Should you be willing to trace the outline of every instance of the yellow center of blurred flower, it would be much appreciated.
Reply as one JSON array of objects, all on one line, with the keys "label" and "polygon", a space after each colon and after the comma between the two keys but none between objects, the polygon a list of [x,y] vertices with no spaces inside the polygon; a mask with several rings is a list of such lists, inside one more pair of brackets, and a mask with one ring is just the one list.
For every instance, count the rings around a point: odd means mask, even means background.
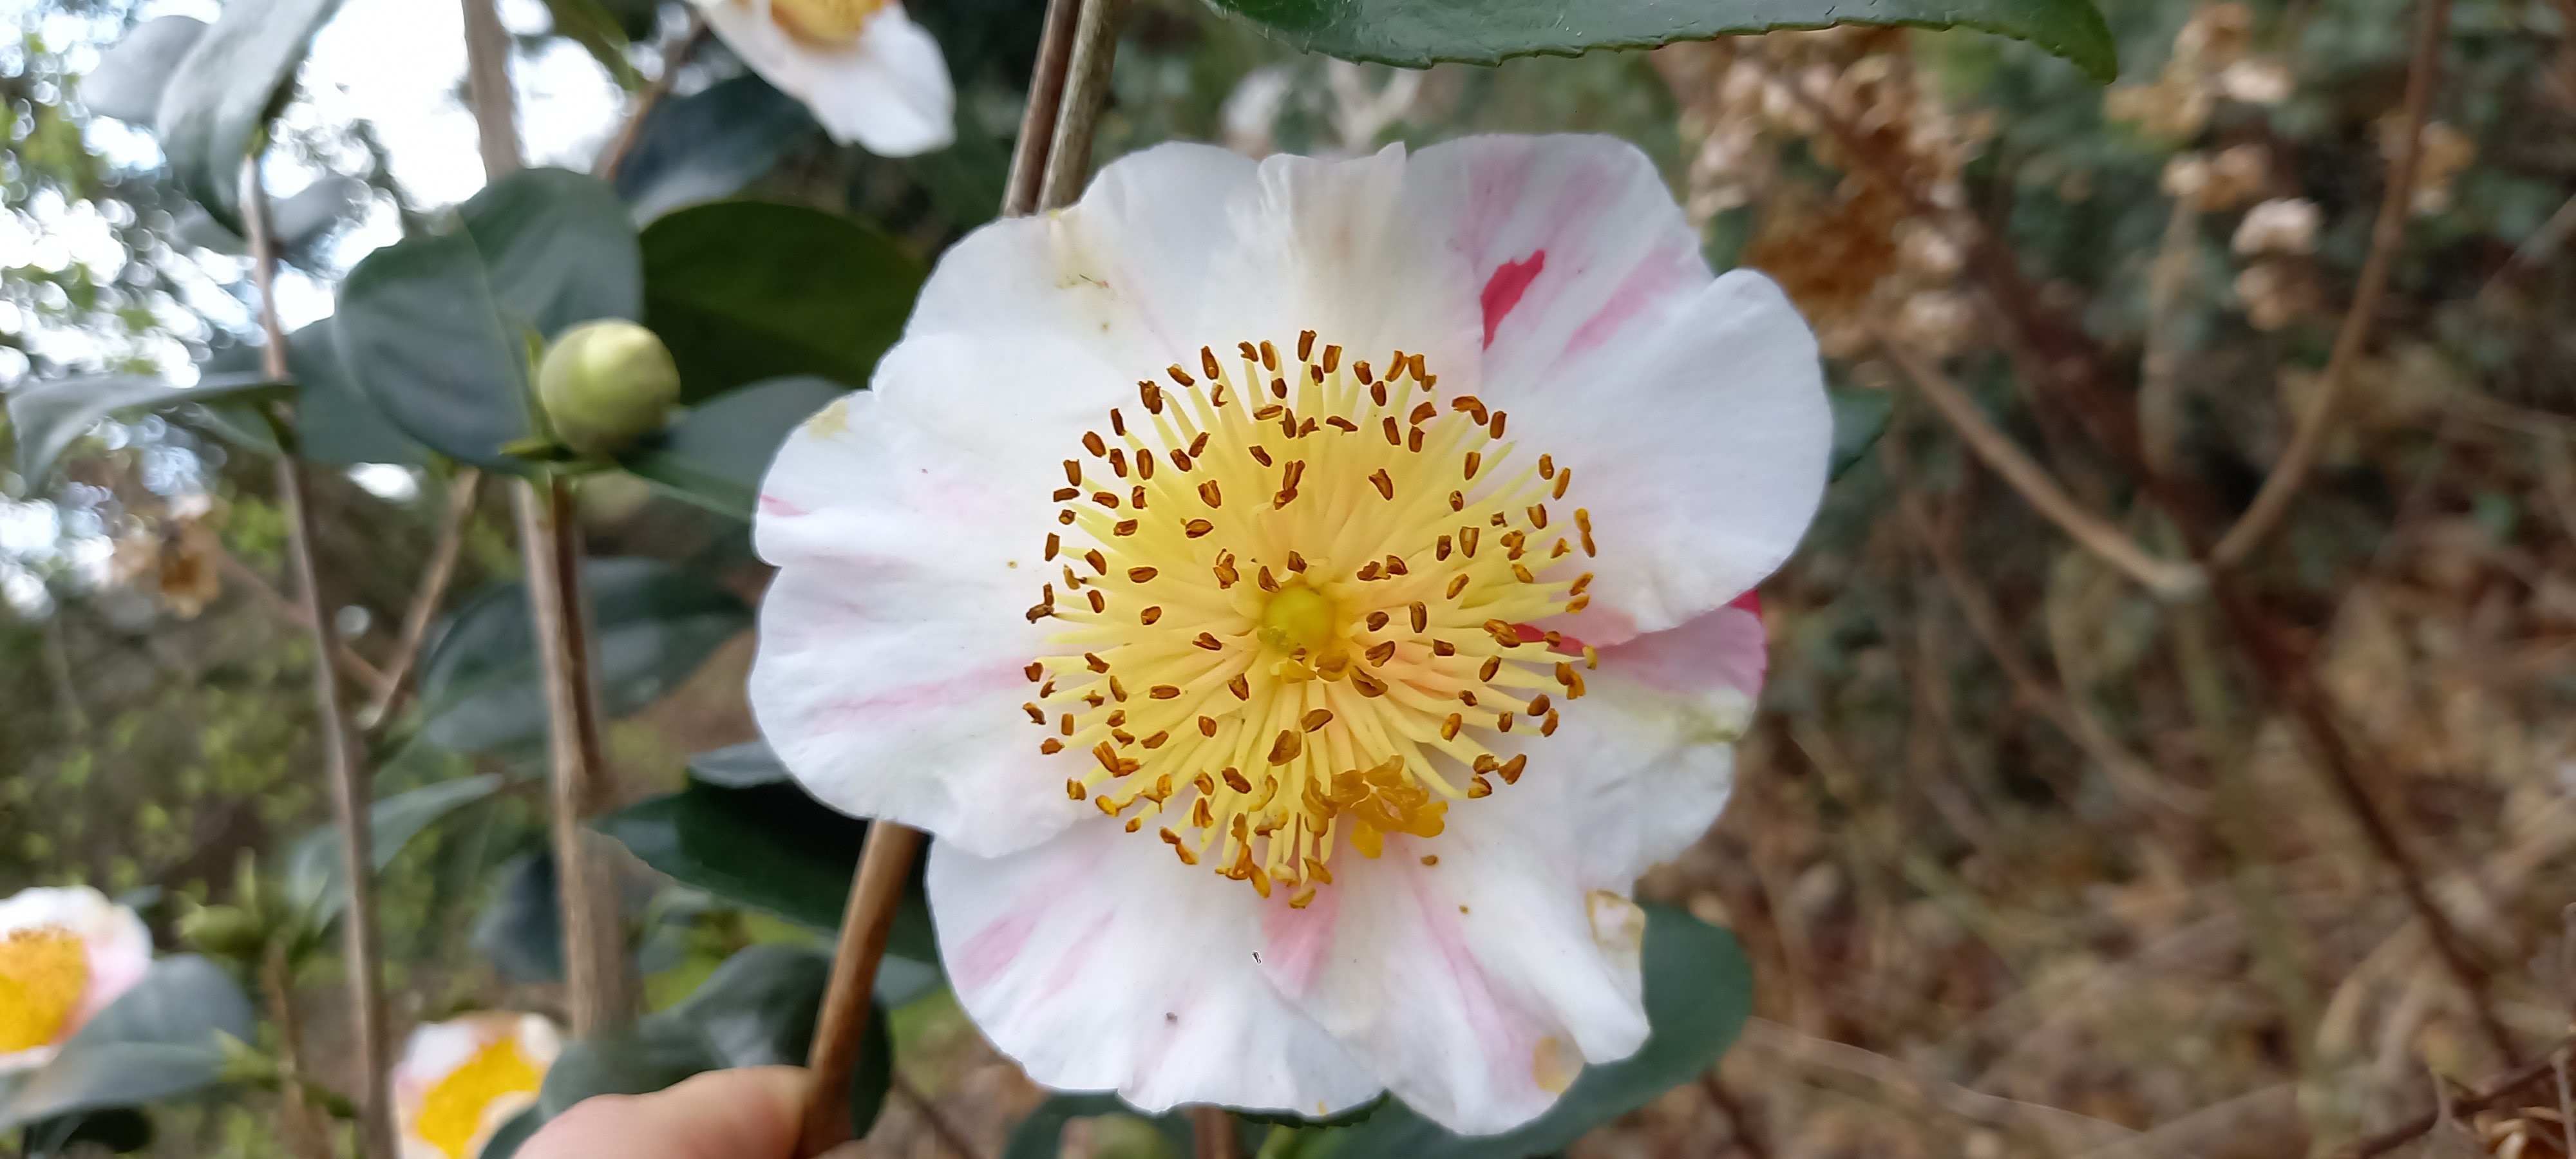
[{"label": "yellow center of blurred flower", "polygon": [[0,1054],[21,1051],[52,1043],[87,988],[89,972],[86,950],[79,936],[58,925],[16,930],[0,940]]},{"label": "yellow center of blurred flower", "polygon": [[1151,823],[1182,860],[1307,905],[1343,833],[1363,856],[1379,856],[1386,833],[1439,836],[1450,801],[1483,797],[1524,774],[1526,756],[1498,760],[1486,743],[1502,732],[1555,733],[1564,702],[1581,697],[1591,652],[1528,624],[1585,608],[1591,573],[1567,576],[1569,555],[1593,553],[1589,511],[1553,512],[1573,478],[1544,454],[1524,463],[1505,439],[1508,416],[1464,395],[1440,405],[1422,356],[1396,352],[1381,373],[1304,333],[1289,367],[1270,342],[1240,342],[1232,367],[1203,347],[1197,372],[1175,365],[1164,383],[1139,382],[1140,416],[1111,409],[1106,433],[1088,432],[1053,498],[1063,506],[1043,557],[1061,568],[1027,616],[1072,625],[1050,641],[1064,650],[1027,666],[1037,694],[1023,709],[1047,733],[1039,748],[1068,762],[1067,795],[1092,801],[1135,833]]},{"label": "yellow center of blurred flower", "polygon": [[856,40],[870,18],[887,4],[887,0],[769,0],[772,20],[791,35],[813,43],[832,46],[846,45]]},{"label": "yellow center of blurred flower", "polygon": [[490,1043],[426,1091],[412,1133],[453,1159],[467,1159],[475,1139],[485,1125],[486,1111],[495,1100],[518,1094],[535,1095],[542,1083],[543,1071],[520,1052],[515,1036]]}]

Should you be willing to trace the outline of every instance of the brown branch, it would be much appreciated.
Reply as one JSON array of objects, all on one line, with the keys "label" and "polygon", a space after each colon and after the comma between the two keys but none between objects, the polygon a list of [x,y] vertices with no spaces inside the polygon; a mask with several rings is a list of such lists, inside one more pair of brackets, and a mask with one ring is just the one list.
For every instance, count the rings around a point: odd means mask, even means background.
[{"label": "brown branch", "polygon": [[2253,501],[2209,554],[2213,566],[2231,566],[2242,559],[2280,520],[2316,462],[2345,386],[2364,351],[2412,210],[2415,181],[2422,153],[2422,139],[2446,37],[2450,0],[2419,0],[2416,39],[2400,110],[2402,136],[2389,169],[2387,187],[2372,234],[2372,242],[2350,304],[2309,407],[2301,415],[2290,442]]},{"label": "brown branch", "polygon": [[[837,1092],[845,1086],[870,1009],[874,976],[901,899],[902,887],[922,834],[898,823],[879,818],[867,834],[838,939],[833,970],[815,1032],[809,1065],[816,1075],[815,1093],[804,1114],[797,1156],[813,1157],[849,1138],[851,1129]],[[1065,143],[1061,125],[1081,129],[1080,147],[1088,158],[1088,133],[1105,98],[1115,40],[1108,32],[1108,14],[1088,11],[1114,4],[1116,0],[1051,0],[1002,208],[1004,217],[1022,216],[1064,204],[1072,196],[1071,182],[1048,179],[1054,150]],[[1076,55],[1086,43],[1090,47],[1077,68]]]},{"label": "brown branch", "polygon": [[473,467],[463,467],[454,478],[430,558],[402,622],[396,647],[379,674],[369,681],[374,692],[356,719],[362,728],[373,728],[388,717],[398,702],[453,577],[467,529],[479,495],[481,472]]},{"label": "brown branch", "polygon": [[280,1032],[277,1059],[281,1101],[281,1135],[286,1151],[300,1159],[334,1159],[327,1128],[318,1116],[305,1085],[301,1022],[292,1000],[292,985],[284,942],[272,938],[263,951],[260,973],[261,989]]},{"label": "brown branch", "polygon": [[[342,923],[353,1004],[353,1036],[364,1083],[360,1105],[360,1153],[368,1159],[395,1159],[394,1112],[388,1082],[391,1053],[373,878],[371,777],[362,746],[343,713],[333,659],[343,650],[327,610],[315,553],[316,526],[305,490],[304,470],[288,404],[278,403],[273,413],[285,450],[276,461],[277,496],[286,518],[289,563],[295,580],[297,606],[315,654],[314,688],[324,771],[330,784],[347,897]],[[263,372],[275,381],[290,381],[285,334],[276,314],[274,288],[276,257],[265,191],[256,154],[243,159],[240,177],[242,208],[259,300],[259,320],[264,333]]]},{"label": "brown branch", "polygon": [[[609,797],[596,694],[590,671],[589,623],[580,580],[581,543],[568,484],[560,476],[519,480],[514,499],[549,722],[552,832],[565,943],[566,999],[574,1034],[587,1036],[622,1025],[631,1017],[624,932],[612,863],[582,822]],[[511,97],[509,46],[489,0],[464,0],[469,85],[487,181],[499,181],[522,164]]]},{"label": "brown branch", "polygon": [[1222,1106],[1198,1105],[1188,1108],[1194,1143],[1194,1159],[1239,1159],[1240,1151],[1234,1117]]},{"label": "brown branch", "polygon": [[893,1093],[902,1098],[921,1116],[935,1138],[960,1159],[984,1159],[980,1151],[956,1124],[923,1092],[899,1072],[891,1075],[890,1088]]},{"label": "brown branch", "polygon": [[2470,1114],[2501,1101],[2543,1076],[2552,1074],[2570,1047],[2572,1040],[2563,1040],[2550,1048],[2541,1059],[2524,1065],[2479,1090],[2450,1098],[2448,1106],[2423,1113],[2401,1124],[2353,1143],[2338,1154],[2340,1159],[2368,1159],[2397,1150],[2429,1132],[2444,1119],[2445,1113]]},{"label": "brown branch", "polygon": [[636,98],[629,112],[594,164],[593,174],[604,181],[613,181],[622,163],[640,136],[642,128],[651,113],[670,92],[682,67],[707,37],[709,30],[701,14],[692,9],[687,30],[665,54],[658,75]]},{"label": "brown branch", "polygon": [[2044,469],[1987,420],[1980,409],[1925,356],[1882,328],[1875,332],[1876,339],[1973,452],[2038,511],[2086,549],[2160,596],[2171,598],[2190,594],[2202,588],[2205,580],[2198,566],[2162,559],[2146,551],[2124,533],[2073,500]]}]

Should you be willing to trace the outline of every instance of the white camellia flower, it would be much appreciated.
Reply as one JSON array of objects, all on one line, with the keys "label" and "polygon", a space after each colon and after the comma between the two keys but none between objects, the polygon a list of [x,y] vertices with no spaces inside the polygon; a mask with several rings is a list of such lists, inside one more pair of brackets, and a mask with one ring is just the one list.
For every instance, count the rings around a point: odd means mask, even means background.
[{"label": "white camellia flower", "polygon": [[473,1159],[499,1128],[534,1103],[546,1072],[563,1050],[559,1032],[550,1020],[535,1014],[489,1011],[417,1027],[389,1077],[397,1111],[402,1159]]},{"label": "white camellia flower", "polygon": [[944,148],[954,140],[954,90],[937,41],[908,17],[898,0],[695,0],[709,26],[753,69],[777,88],[805,103],[836,141],[853,142],[880,156],[907,157]]},{"label": "white camellia flower", "polygon": [[1747,271],[1712,278],[1694,232],[1644,155],[1607,137],[1486,137],[1338,163],[1170,144],[1110,164],[1078,206],[987,226],[945,254],[870,390],[832,405],[788,440],[764,484],[756,543],[781,569],[766,597],[750,699],[765,733],[800,781],[831,805],[935,833],[927,887],[949,976],[967,1012],[1037,1080],[1057,1088],[1112,1089],[1149,1111],[1191,1101],[1329,1115],[1388,1090],[1454,1131],[1496,1133],[1544,1112],[1584,1063],[1627,1057],[1645,1040],[1635,877],[1696,839],[1720,812],[1764,665],[1764,631],[1746,596],[1797,544],[1825,484],[1831,427],[1814,337],[1773,282]]},{"label": "white camellia flower", "polygon": [[0,1074],[45,1065],[83,1025],[144,978],[152,959],[151,935],[134,912],[88,887],[26,889],[0,903]]}]

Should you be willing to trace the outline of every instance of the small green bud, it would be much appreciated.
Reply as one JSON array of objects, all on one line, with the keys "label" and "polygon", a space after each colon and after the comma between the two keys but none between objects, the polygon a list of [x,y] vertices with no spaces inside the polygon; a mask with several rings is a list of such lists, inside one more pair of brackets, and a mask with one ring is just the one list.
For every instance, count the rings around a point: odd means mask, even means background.
[{"label": "small green bud", "polygon": [[230,905],[201,906],[181,918],[177,932],[185,942],[215,956],[245,960],[257,959],[265,946],[265,933],[258,918],[245,910]]},{"label": "small green bud", "polygon": [[564,332],[541,359],[537,376],[538,395],[557,437],[566,445],[587,455],[614,452],[664,427],[679,396],[679,376],[673,357],[659,338],[646,328],[620,319],[583,323]]}]

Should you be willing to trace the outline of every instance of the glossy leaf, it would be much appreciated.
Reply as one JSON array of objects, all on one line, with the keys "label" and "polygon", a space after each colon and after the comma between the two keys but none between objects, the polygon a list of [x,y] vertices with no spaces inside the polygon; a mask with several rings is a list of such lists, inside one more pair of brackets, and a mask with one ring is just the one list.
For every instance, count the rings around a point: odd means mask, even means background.
[{"label": "glossy leaf", "polygon": [[755,740],[691,756],[688,761],[689,775],[693,780],[724,788],[746,788],[788,780],[792,776],[765,740]]},{"label": "glossy leaf", "polygon": [[219,1081],[226,1062],[225,1038],[251,1042],[255,1035],[253,1008],[234,978],[208,959],[193,955],[178,955],[155,960],[142,980],[84,1026],[46,1067],[0,1079],[0,1133],[29,1122],[105,1108],[141,1105],[194,1091]]},{"label": "glossy leaf", "polygon": [[1885,431],[1894,406],[1894,395],[1891,391],[1853,388],[1830,388],[1827,393],[1833,424],[1829,478],[1838,479],[1861,460],[1875,445]]},{"label": "glossy leaf", "polygon": [[470,945],[490,962],[505,981],[523,984],[558,982],[563,978],[562,939],[556,866],[549,851],[534,851],[511,858],[496,870],[485,906],[476,917]]},{"label": "glossy leaf", "polygon": [[529,328],[548,340],[575,323],[608,318],[636,320],[642,313],[641,251],[615,191],[598,179],[558,168],[523,169],[485,188],[458,209],[464,232],[481,258],[493,301],[511,334]]},{"label": "glossy leaf", "polygon": [[1852,23],[1940,28],[1959,26],[2020,38],[2072,61],[2106,84],[2117,74],[2116,49],[2107,27],[2089,0],[1875,0],[1853,5],[1822,0],[1209,0],[1210,4],[1253,21],[1295,47],[1348,59],[1423,68],[1439,60],[1491,64],[1506,58],[1536,54],[1573,55],[1592,48],[1644,48],[1675,41]]},{"label": "glossy leaf", "polygon": [[97,64],[80,78],[77,92],[81,101],[92,113],[121,120],[148,129],[157,120],[161,99],[173,74],[209,26],[203,21],[190,16],[166,15],[138,23],[118,42],[101,53]]},{"label": "glossy leaf", "polygon": [[723,202],[674,211],[643,230],[646,324],[668,344],[682,372],[683,401],[694,404],[762,378],[815,375],[852,387],[865,386],[876,361],[897,338],[924,276],[922,265],[889,236],[852,220],[805,207],[753,202]]},{"label": "glossy leaf", "polygon": [[651,112],[616,175],[616,190],[630,205],[634,220],[650,221],[683,206],[730,196],[775,167],[788,151],[821,130],[803,103],[782,93],[756,74],[745,73],[690,95],[662,100]]},{"label": "glossy leaf", "polygon": [[[372,861],[380,872],[410,843],[439,819],[491,796],[505,784],[502,775],[487,773],[447,780],[376,800],[370,811]],[[347,898],[341,866],[340,844],[336,825],[324,825],[303,835],[290,850],[287,869],[288,896],[311,916],[315,928],[329,924],[345,906]]]},{"label": "glossy leaf", "polygon": [[[750,624],[750,610],[726,590],[671,563],[641,558],[593,558],[584,563],[584,582],[593,606],[594,671],[603,707],[612,718],[640,711],[683,682],[719,646]],[[422,661],[420,681],[423,736],[436,745],[459,752],[491,752],[528,744],[547,736],[547,720],[532,621],[524,587],[513,581],[487,589],[448,617]]]},{"label": "glossy leaf", "polygon": [[851,392],[838,383],[812,376],[766,380],[722,395],[691,409],[652,443],[624,460],[623,465],[631,472],[695,504],[747,522],[753,517],[761,483],[780,445],[794,429],[831,402]]},{"label": "glossy leaf", "polygon": [[609,74],[620,87],[631,91],[641,86],[644,81],[624,53],[631,40],[618,19],[597,0],[545,0],[553,25],[552,31],[581,45]]},{"label": "glossy leaf", "polygon": [[[326,317],[288,334],[289,372],[295,388],[295,421],[301,455],[309,461],[338,464],[375,463],[423,465],[429,450],[394,426],[348,375],[340,360],[335,320]],[[229,440],[266,455],[277,451],[267,424],[256,412],[237,405],[214,404],[181,409],[181,413]],[[257,373],[263,353],[260,346],[236,345],[218,351],[201,364],[201,375]]]},{"label": "glossy leaf", "polygon": [[512,470],[522,465],[500,448],[534,433],[528,389],[528,346],[523,333],[506,326],[476,243],[461,234],[410,239],[374,251],[353,269],[341,288],[336,325],[341,368],[389,420],[412,438],[457,460],[493,469]]},{"label": "glossy leaf", "polygon": [[1750,1011],[1751,970],[1733,936],[1674,908],[1647,903],[1647,931],[1644,946],[1644,1001],[1652,1029],[1646,1043],[1627,1060],[1586,1067],[1552,1110],[1534,1121],[1507,1134],[1484,1137],[1458,1137],[1394,1101],[1355,1126],[1332,1130],[1316,1141],[1316,1152],[1337,1159],[1522,1159],[1559,1152],[1594,1127],[1637,1109],[1713,1067],[1739,1033]]},{"label": "glossy leaf", "polygon": [[278,105],[279,91],[290,84],[314,34],[338,8],[338,0],[234,0],[191,46],[162,92],[155,124],[162,148],[177,186],[227,228],[241,234],[239,199],[242,161],[265,143],[265,120]]},{"label": "glossy leaf", "polygon": [[103,419],[116,411],[242,400],[269,383],[265,377],[254,372],[205,374],[195,386],[180,386],[154,376],[122,374],[80,377],[32,383],[10,391],[5,399],[17,446],[17,471],[30,494],[39,491],[66,449]]}]

